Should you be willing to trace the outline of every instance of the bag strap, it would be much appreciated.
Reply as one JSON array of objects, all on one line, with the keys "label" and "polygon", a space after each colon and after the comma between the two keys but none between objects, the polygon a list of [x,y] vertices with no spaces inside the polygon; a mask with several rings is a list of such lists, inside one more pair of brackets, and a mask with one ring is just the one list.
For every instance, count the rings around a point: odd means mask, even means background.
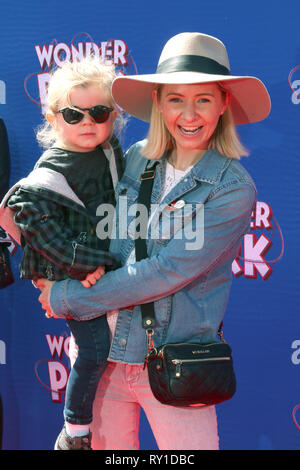
[{"label": "bag strap", "polygon": [[[141,304],[142,326],[146,331],[146,335],[148,339],[148,354],[145,359],[145,364],[147,363],[149,356],[152,352],[157,353],[153,343],[154,328],[156,325],[155,317],[154,302],[150,302],[145,304]],[[148,167],[150,160],[140,177],[141,181],[137,202],[144,205],[147,209],[147,213],[149,214],[152,190],[155,176],[155,169],[157,161],[150,170]],[[146,225],[144,233],[145,237],[140,236],[135,238],[136,261],[139,261],[148,257],[147,251],[146,238],[148,230]],[[222,342],[225,342],[222,331],[223,323],[222,321],[218,330],[218,334]],[[136,218],[136,231],[137,233],[138,220]]]},{"label": "bag strap", "polygon": [[[145,170],[140,177],[141,181],[138,197],[138,204],[141,204],[147,208],[147,214],[149,214],[152,190],[153,185],[155,176],[155,168],[158,162],[156,162],[152,168],[148,170],[149,161],[146,166]],[[142,321],[142,327],[148,331],[147,337],[151,332],[153,337],[153,329],[156,325],[154,308],[154,302],[149,302],[141,305]],[[145,237],[140,236],[135,238],[135,243],[136,261],[139,261],[148,257],[147,250],[146,240],[147,232],[147,223],[144,232]],[[137,230],[138,221],[136,219],[136,232]],[[148,221],[148,217],[146,222]]]}]

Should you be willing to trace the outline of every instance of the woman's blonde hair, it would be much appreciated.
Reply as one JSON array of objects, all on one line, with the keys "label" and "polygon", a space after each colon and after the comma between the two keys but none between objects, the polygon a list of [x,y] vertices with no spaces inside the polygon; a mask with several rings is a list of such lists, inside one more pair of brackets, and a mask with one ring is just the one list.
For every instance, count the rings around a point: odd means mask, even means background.
[{"label": "woman's blonde hair", "polygon": [[[45,114],[55,114],[58,110],[59,104],[62,100],[66,100],[67,104],[71,106],[70,97],[71,91],[76,87],[86,87],[93,85],[106,92],[112,107],[117,108],[111,95],[111,86],[114,79],[117,76],[114,65],[105,65],[97,56],[88,56],[77,62],[65,62],[61,67],[56,69],[51,76],[47,90],[46,109]],[[42,125],[36,131],[36,137],[39,144],[44,148],[48,148],[56,142],[57,138],[56,130],[51,126],[46,118]],[[115,129],[120,132],[125,123],[123,118],[119,113],[115,125]]]},{"label": "woman's blonde hair", "polygon": [[[234,123],[230,106],[228,106],[223,115],[220,116],[217,126],[211,139],[209,145],[209,149],[215,149],[221,154],[229,158],[239,159],[243,156],[248,156],[249,153],[242,144],[239,137]],[[149,159],[159,159],[167,151],[176,148],[176,144],[175,140],[170,133],[165,125],[162,115],[155,104],[153,102],[149,129],[146,144],[142,151],[143,156]],[[163,85],[156,85],[157,95],[159,101],[161,90]],[[229,93],[222,85],[218,84],[221,90],[224,94]]]}]

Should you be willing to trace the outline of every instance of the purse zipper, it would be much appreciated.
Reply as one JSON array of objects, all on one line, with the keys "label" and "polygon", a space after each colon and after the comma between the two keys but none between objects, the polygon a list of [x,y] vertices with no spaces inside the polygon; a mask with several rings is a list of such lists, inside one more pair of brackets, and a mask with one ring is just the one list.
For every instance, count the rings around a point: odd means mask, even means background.
[{"label": "purse zipper", "polygon": [[189,359],[184,360],[178,359],[174,359],[170,362],[176,366],[175,371],[175,377],[180,378],[181,376],[181,367],[183,363],[198,362],[218,361],[231,360],[231,357],[211,357],[213,358]]},{"label": "purse zipper", "polygon": [[[164,345],[159,352],[158,355],[159,356],[163,358],[164,356],[164,350],[166,346],[169,346],[170,348],[170,345]],[[199,346],[199,344],[189,343],[176,343],[176,347],[178,344],[179,346],[182,345],[190,344],[191,345]],[[211,342],[213,343],[208,343],[204,345],[207,347],[217,344],[221,344],[218,342]]]}]

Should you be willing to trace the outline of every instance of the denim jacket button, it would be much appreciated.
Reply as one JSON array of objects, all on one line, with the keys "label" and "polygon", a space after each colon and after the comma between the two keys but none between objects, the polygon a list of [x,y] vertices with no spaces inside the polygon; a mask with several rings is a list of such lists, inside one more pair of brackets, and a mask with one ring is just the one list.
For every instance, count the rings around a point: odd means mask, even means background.
[{"label": "denim jacket button", "polygon": [[118,340],[120,346],[125,346],[127,342],[125,338],[120,338],[119,341]]}]

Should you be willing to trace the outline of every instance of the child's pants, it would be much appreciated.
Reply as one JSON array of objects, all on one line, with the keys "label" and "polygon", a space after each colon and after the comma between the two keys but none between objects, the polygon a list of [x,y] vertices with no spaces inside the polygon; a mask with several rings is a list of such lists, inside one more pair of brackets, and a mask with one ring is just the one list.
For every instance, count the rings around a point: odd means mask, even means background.
[{"label": "child's pants", "polygon": [[78,349],[78,356],[71,370],[67,386],[64,413],[65,420],[73,424],[89,424],[92,420],[92,415],[93,403],[99,380],[107,363],[106,362],[110,346],[110,336],[106,317],[105,315],[92,320],[84,321],[67,320],[67,323],[75,339]]},{"label": "child's pants", "polygon": [[162,404],[156,400],[151,391],[148,380],[147,369],[143,370],[143,366],[109,362],[100,380],[94,403],[93,422],[90,428],[93,434],[92,441],[93,450],[139,450],[139,424],[140,406],[144,410],[147,417],[160,450],[218,450],[219,444],[215,407],[175,407]]}]

